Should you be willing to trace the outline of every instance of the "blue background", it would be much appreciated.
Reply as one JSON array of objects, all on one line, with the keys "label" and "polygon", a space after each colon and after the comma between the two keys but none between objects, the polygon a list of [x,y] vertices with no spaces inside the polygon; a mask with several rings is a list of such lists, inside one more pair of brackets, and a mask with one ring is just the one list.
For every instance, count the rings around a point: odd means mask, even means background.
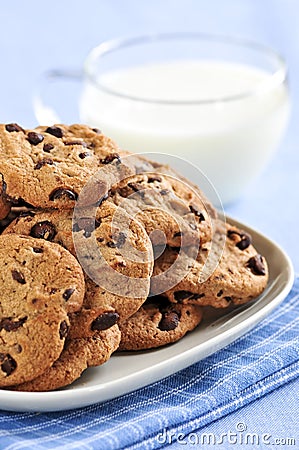
[{"label": "blue background", "polygon": [[[103,40],[124,36],[129,36],[158,31],[200,31],[230,34],[257,40],[276,49],[285,56],[289,66],[289,75],[292,103],[292,115],[285,138],[279,150],[263,174],[250,188],[241,200],[227,209],[229,214],[259,229],[282,245],[290,255],[297,272],[299,268],[299,242],[298,233],[299,207],[298,203],[299,181],[298,125],[299,121],[298,101],[299,97],[299,25],[299,0],[122,0],[70,0],[45,2],[34,0],[0,2],[0,56],[1,60],[0,81],[0,122],[17,122],[26,127],[34,127],[36,123],[32,107],[32,96],[40,74],[51,68],[77,68],[81,66],[89,50]],[[298,407],[293,399],[298,395],[299,381],[294,382],[209,426],[206,431],[211,430],[218,434],[232,429],[233,425],[245,418],[250,431],[271,433],[277,436],[292,436],[297,429],[299,420]],[[65,120],[72,121],[75,117],[72,103],[64,105]],[[186,446],[173,445],[177,448],[186,448]]]}]

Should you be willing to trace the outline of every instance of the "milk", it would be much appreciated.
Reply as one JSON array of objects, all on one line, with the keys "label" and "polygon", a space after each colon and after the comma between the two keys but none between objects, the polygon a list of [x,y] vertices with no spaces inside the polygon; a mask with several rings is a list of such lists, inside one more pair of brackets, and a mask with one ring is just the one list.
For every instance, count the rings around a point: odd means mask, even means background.
[{"label": "milk", "polygon": [[[190,60],[144,65],[106,73],[97,79],[97,84],[85,83],[80,104],[81,120],[97,127],[111,137],[123,148],[136,152],[150,152],[165,153],[186,159],[205,173],[214,185],[223,203],[228,203],[236,199],[246,187],[260,172],[279,143],[287,122],[289,107],[287,87],[281,83],[271,86],[273,80],[270,73],[247,65],[208,60],[194,61]],[[198,182],[195,170],[185,174]],[[184,166],[177,160],[170,163],[180,170]],[[224,101],[215,101],[222,97]],[[227,101],[228,97],[235,98]]]}]

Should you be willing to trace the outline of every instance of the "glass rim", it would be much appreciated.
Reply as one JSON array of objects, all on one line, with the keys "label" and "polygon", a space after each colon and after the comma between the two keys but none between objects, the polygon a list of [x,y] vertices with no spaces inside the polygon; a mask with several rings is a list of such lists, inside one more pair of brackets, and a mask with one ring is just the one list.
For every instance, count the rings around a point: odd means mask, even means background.
[{"label": "glass rim", "polygon": [[[103,42],[91,50],[84,63],[84,75],[97,87],[108,94],[125,99],[133,101],[152,104],[171,105],[202,105],[232,102],[267,93],[276,87],[286,82],[288,70],[286,62],[283,56],[271,47],[256,41],[234,36],[227,35],[196,32],[175,32],[171,33],[151,33],[129,38],[121,38],[108,40]],[[261,53],[267,54],[275,60],[278,65],[277,69],[273,72],[267,80],[257,83],[256,87],[238,94],[223,96],[217,96],[205,99],[184,100],[166,99],[159,99],[137,96],[124,93],[106,86],[98,81],[93,72],[90,68],[97,59],[115,51],[128,47],[140,44],[152,43],[164,40],[176,40],[174,39],[191,40],[199,40],[213,42],[217,42],[251,49]]]}]

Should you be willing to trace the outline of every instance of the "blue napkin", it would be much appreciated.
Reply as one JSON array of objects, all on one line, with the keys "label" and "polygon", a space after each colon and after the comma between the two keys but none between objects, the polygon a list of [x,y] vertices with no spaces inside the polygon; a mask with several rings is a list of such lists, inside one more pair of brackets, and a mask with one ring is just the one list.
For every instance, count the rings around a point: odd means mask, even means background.
[{"label": "blue napkin", "polygon": [[144,388],[106,403],[71,411],[44,414],[0,412],[0,450],[33,449],[91,449],[102,450],[132,448],[152,449],[164,446],[173,435],[172,442],[180,433],[186,435],[270,392],[299,375],[299,277],[296,278],[292,291],[287,298],[273,313],[246,335],[215,354],[163,380]]}]

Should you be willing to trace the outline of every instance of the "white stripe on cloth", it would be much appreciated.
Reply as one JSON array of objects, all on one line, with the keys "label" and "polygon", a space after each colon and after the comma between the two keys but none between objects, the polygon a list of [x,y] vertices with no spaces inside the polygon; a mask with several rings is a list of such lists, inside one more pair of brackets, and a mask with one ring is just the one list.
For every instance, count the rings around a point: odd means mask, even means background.
[{"label": "white stripe on cloth", "polygon": [[[202,373],[188,382],[172,390],[165,394],[160,394],[153,399],[149,399],[130,406],[122,408],[122,410],[111,414],[110,417],[106,417],[93,420],[92,422],[82,426],[77,426],[56,435],[55,440],[58,438],[61,444],[61,438],[68,436],[68,435],[84,431],[94,426],[113,418],[117,418],[124,412],[134,410],[138,407],[146,405],[151,405],[162,399],[166,399],[176,393],[181,392],[187,387],[191,387],[205,376],[211,374],[213,371],[218,370],[220,365],[222,366],[235,360],[240,357],[240,353],[237,355],[233,355],[227,358],[219,364],[207,369]],[[276,337],[278,337],[291,329],[290,324],[293,328],[296,324],[297,320],[294,321],[270,336],[268,338],[241,352],[241,354],[245,355],[260,347],[264,347],[266,342]],[[266,323],[272,322],[279,317],[281,317],[286,309],[289,315],[291,309],[290,305],[296,301],[296,295],[292,300],[279,309],[266,320],[247,335],[246,338],[251,334],[256,333],[257,329],[264,327]],[[88,441],[96,441],[102,437],[108,438],[107,431],[97,434],[93,437],[84,438],[80,440],[82,445],[86,445]],[[149,412],[137,419],[126,422],[126,428],[128,427],[129,423],[135,427],[141,419],[141,422],[155,414]],[[196,401],[217,387],[218,383],[195,398],[193,402]],[[48,438],[41,438],[33,440],[35,444],[44,442],[45,443],[53,439],[54,436]],[[279,348],[278,348],[264,356],[264,358],[260,359],[253,364],[254,367],[257,363],[271,355],[279,352]],[[225,384],[229,379],[233,378],[236,372],[232,374],[229,374],[222,380],[221,384]],[[190,402],[189,398],[186,402],[181,403],[175,407],[171,407],[170,410],[177,407],[181,408]],[[113,428],[113,432],[120,431],[123,427],[121,424]],[[248,371],[248,365],[246,368],[237,369],[239,373],[245,370]],[[165,418],[165,409],[163,409],[163,417],[161,417],[162,423]],[[22,448],[18,446],[8,447],[8,449],[13,449]],[[288,343],[280,348],[286,348],[290,344]],[[109,436],[111,440],[111,428],[109,428]],[[241,341],[244,337],[237,340]],[[113,438],[114,444],[116,443]]]}]

